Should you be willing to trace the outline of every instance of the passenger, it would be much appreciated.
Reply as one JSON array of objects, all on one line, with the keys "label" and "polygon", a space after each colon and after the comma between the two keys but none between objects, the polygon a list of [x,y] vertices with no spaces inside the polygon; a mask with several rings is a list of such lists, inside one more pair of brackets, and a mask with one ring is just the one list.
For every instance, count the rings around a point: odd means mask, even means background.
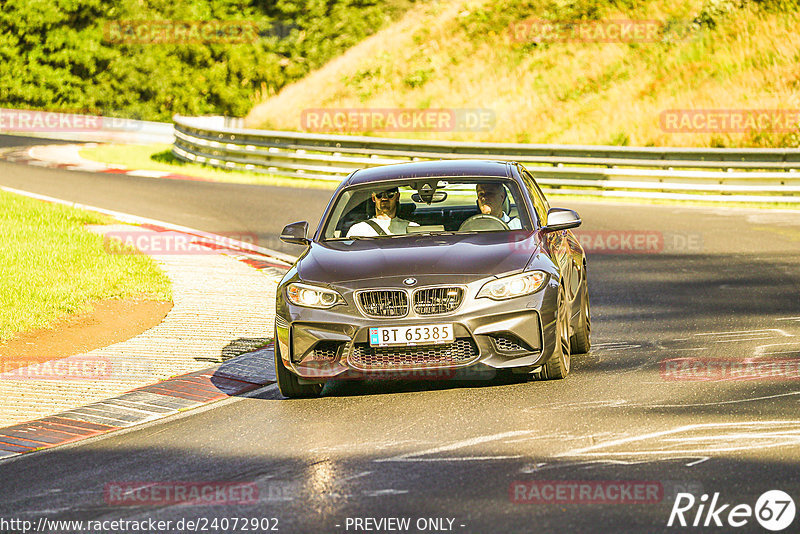
[{"label": "passenger", "polygon": [[375,216],[368,220],[360,222],[352,226],[348,232],[346,237],[372,237],[389,235],[406,234],[408,226],[420,226],[416,223],[397,217],[400,193],[397,187],[377,193],[372,193],[372,200],[375,204]]},{"label": "passenger", "polygon": [[505,213],[503,208],[507,195],[506,189],[502,184],[496,183],[487,183],[485,184],[477,184],[476,189],[478,202],[478,206],[482,214],[494,216],[506,223],[511,230],[521,229],[522,225],[519,217],[512,217]]}]

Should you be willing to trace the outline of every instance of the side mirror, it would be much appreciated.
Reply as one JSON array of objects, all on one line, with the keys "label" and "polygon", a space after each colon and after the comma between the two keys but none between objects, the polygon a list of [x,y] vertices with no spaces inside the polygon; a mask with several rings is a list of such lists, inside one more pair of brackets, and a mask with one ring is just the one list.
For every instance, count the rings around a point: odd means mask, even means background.
[{"label": "side mirror", "polygon": [[557,231],[575,228],[581,225],[582,221],[578,213],[572,210],[564,208],[552,208],[548,211],[547,224],[543,229],[547,231]]},{"label": "side mirror", "polygon": [[308,222],[304,221],[297,222],[287,225],[282,231],[280,237],[281,241],[291,244],[307,245],[310,240],[306,237],[308,228]]}]

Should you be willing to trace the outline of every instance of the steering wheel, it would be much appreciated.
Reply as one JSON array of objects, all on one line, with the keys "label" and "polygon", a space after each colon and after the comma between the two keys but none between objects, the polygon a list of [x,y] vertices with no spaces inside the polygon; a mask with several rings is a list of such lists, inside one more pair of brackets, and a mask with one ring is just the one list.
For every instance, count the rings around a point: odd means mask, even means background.
[{"label": "steering wheel", "polygon": [[499,218],[495,216],[486,214],[477,214],[470,217],[459,226],[459,231],[482,231],[505,230],[510,230],[509,226]]}]

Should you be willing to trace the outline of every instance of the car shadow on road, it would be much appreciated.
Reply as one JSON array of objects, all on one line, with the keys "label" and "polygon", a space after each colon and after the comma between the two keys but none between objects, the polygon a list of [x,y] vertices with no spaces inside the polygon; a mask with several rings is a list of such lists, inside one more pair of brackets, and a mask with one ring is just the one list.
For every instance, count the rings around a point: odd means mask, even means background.
[{"label": "car shadow on road", "polygon": [[274,370],[274,351],[271,338],[238,338],[228,343],[221,351],[220,359],[221,363],[213,372],[210,381],[213,386],[229,396],[239,396],[250,392],[260,387],[271,384],[276,381]]},{"label": "car shadow on road", "polygon": [[328,381],[322,395],[333,397],[357,396],[459,389],[471,389],[524,383],[527,379],[527,375],[513,373],[507,370],[499,370],[487,367],[480,369],[476,368],[457,370],[447,370],[446,374],[441,374],[441,370],[429,370],[409,371],[409,378],[384,377],[367,379],[339,379]]}]

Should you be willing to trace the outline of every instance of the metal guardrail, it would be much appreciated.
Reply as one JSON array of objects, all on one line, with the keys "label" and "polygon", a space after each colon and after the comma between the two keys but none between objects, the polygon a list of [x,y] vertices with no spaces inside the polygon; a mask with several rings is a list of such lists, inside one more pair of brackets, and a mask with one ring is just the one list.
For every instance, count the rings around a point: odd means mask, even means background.
[{"label": "metal guardrail", "polygon": [[436,159],[477,159],[514,160],[525,164],[545,190],[556,193],[621,197],[689,199],[695,200],[800,203],[800,149],[725,149],[549,145],[414,140],[242,129],[241,120],[221,117],[188,117],[174,116],[175,138],[172,151],[178,159],[234,170],[243,170],[289,177],[340,180],[356,169],[410,161]]}]

